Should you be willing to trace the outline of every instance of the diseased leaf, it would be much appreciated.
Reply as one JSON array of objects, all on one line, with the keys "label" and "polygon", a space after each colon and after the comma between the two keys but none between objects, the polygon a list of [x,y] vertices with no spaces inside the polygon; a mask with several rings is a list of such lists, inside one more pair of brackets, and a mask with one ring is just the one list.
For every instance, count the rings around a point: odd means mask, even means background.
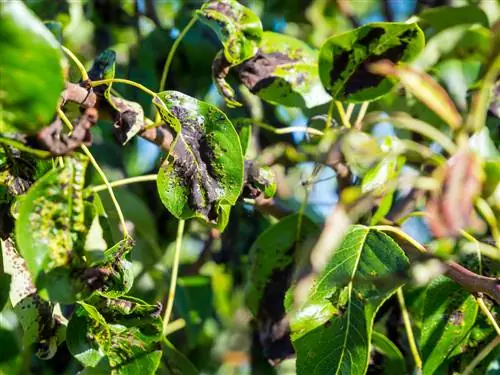
[{"label": "diseased leaf", "polygon": [[103,360],[110,368],[110,374],[131,374],[140,367],[141,374],[154,374],[159,365],[161,354],[161,320],[159,316],[162,307],[155,305],[149,305],[135,298],[108,299],[100,297],[92,300],[92,304],[81,302],[73,314],[68,326],[68,332],[67,343],[70,351],[85,367],[100,367]]},{"label": "diseased leaf", "polygon": [[423,369],[424,374],[433,374],[441,364],[459,344],[463,341],[475,322],[478,308],[477,304],[473,296],[451,280],[443,276],[433,281],[428,287],[423,305],[423,310],[420,346],[422,351]]},{"label": "diseased leaf", "polygon": [[[116,57],[116,52],[111,49],[107,49],[97,56],[94,61],[92,66],[88,72],[89,79],[93,81],[111,79],[113,79],[115,75]],[[111,100],[111,91],[112,83],[97,86],[93,89],[96,93],[104,96],[110,105],[117,109],[114,104]]]},{"label": "diseased leaf", "polygon": [[214,30],[224,46],[224,56],[230,64],[235,65],[240,63],[255,55],[262,38],[262,25],[258,16],[254,14],[251,10],[234,0],[208,0],[196,13],[200,20]]},{"label": "diseased leaf", "polygon": [[[253,94],[270,103],[293,107],[304,107],[309,108],[326,103],[331,99],[322,86],[317,72],[317,52],[302,41],[286,35],[270,32],[264,32],[261,44],[254,57],[232,68],[240,80]],[[220,55],[214,60],[213,71],[215,83],[229,106],[235,106],[234,92],[225,79],[231,65],[221,59]]]},{"label": "diseased leaf", "polygon": [[369,359],[369,345],[371,338],[373,319],[378,309],[385,300],[390,297],[403,282],[401,276],[407,271],[409,264],[408,260],[402,249],[388,236],[382,232],[359,225],[355,225],[349,230],[340,246],[333,252],[325,269],[317,278],[307,300],[291,319],[292,341],[297,354],[297,374],[318,374],[331,373],[356,375],[365,373]]},{"label": "diseased leaf", "polygon": [[270,168],[266,166],[259,166],[255,161],[245,160],[245,183],[242,195],[245,197],[256,198],[262,194],[263,194],[264,198],[271,198],[275,195],[277,188],[276,180],[274,174]]},{"label": "diseased leaf", "polygon": [[390,375],[395,374],[401,375],[408,374],[403,356],[397,346],[385,336],[377,331],[372,331],[372,344],[375,350],[381,353],[384,357],[384,362],[383,366],[384,370],[384,374]]},{"label": "diseased leaf", "polygon": [[243,159],[239,138],[231,123],[222,111],[209,104],[175,91],[164,91],[154,101],[163,119],[176,134],[169,153],[159,170],[157,184],[160,198],[169,211],[178,219],[200,218],[222,230],[227,223],[229,207],[235,203],[241,192],[244,172]]},{"label": "diseased leaf", "polygon": [[[246,304],[257,321],[260,339],[264,356],[270,360],[277,362],[293,354],[293,349],[290,342],[288,322],[285,311],[285,295],[292,282],[297,259],[306,246],[319,235],[319,227],[304,215],[300,225],[300,215],[294,214],[283,219],[267,229],[259,236],[250,249],[250,256],[251,266],[249,273],[245,296]],[[296,231],[300,230],[300,237]]]},{"label": "diseased leaf", "polygon": [[0,68],[0,105],[1,109],[0,122],[0,133],[18,131],[33,134],[52,121],[64,84],[62,64],[62,54],[59,48],[59,44],[52,34],[34,14],[20,1],[2,2],[0,9],[0,49],[2,54]]},{"label": "diseased leaf", "polygon": [[42,271],[46,272],[57,267],[67,265],[76,254],[71,253],[77,250],[76,244],[83,240],[83,235],[86,230],[84,223],[83,187],[88,159],[80,154],[73,154],[75,156],[64,158],[64,167],[56,168],[46,174],[30,187],[29,191],[24,195],[19,205],[19,216],[15,225],[16,241],[20,252],[26,261],[30,272],[35,280]]},{"label": "diseased leaf", "polygon": [[403,61],[409,61],[418,55],[424,45],[424,35],[416,23],[385,23],[381,22],[369,24],[348,32],[332,36],[322,45],[319,56],[319,75],[324,86],[334,99],[354,103],[376,99],[388,93],[394,85],[390,80],[369,72],[369,65],[376,61],[386,59],[396,64]]},{"label": "diseased leaf", "polygon": [[62,315],[58,307],[40,298],[24,259],[20,256],[15,247],[14,241],[10,238],[4,241],[1,241],[3,264],[4,271],[11,276],[11,280],[9,296],[12,307],[23,329],[23,337],[24,345],[36,344],[35,352],[38,357],[42,359],[50,359],[55,355],[58,345],[63,341],[64,337],[66,320]]}]

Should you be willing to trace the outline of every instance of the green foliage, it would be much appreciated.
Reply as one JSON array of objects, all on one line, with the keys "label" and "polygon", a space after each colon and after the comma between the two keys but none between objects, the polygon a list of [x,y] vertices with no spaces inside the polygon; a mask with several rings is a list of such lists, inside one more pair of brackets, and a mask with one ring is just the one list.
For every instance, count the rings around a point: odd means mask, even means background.
[{"label": "green foliage", "polygon": [[[107,374],[355,374],[491,374],[498,368],[499,342],[498,334],[500,255],[499,95],[500,49],[498,26],[499,6],[491,1],[433,8],[419,1],[414,12],[391,2],[263,1],[210,0],[205,2],[176,1],[65,1],[4,1],[0,6],[0,278],[0,374],[52,373]],[[366,23],[375,18],[388,22]]]},{"label": "green foliage", "polygon": [[334,99],[354,103],[376,99],[388,93],[395,84],[389,80],[370,72],[369,65],[378,60],[386,59],[394,63],[409,61],[417,56],[424,46],[424,35],[416,23],[372,23],[343,34],[331,36],[322,46],[319,57],[319,73],[323,84]]},{"label": "green foliage", "polygon": [[241,191],[243,180],[243,158],[240,141],[234,127],[224,113],[214,106],[178,92],[167,91],[159,94],[154,103],[158,108],[163,119],[176,134],[171,149],[158,174],[158,190],[163,203],[175,217],[180,219],[201,218],[223,230],[227,223],[229,207],[235,203]]},{"label": "green foliage", "polygon": [[2,62],[0,66],[0,104],[2,111],[0,118],[0,129],[1,133],[18,131],[33,134],[49,123],[55,113],[60,94],[63,88],[62,54],[54,37],[26,6],[21,2],[4,2],[0,10],[0,48],[2,52]]}]

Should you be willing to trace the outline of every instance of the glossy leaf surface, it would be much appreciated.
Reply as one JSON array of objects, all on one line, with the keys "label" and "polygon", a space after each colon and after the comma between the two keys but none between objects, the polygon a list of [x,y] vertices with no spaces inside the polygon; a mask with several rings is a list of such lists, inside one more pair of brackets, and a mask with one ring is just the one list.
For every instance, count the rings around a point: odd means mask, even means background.
[{"label": "glossy leaf surface", "polygon": [[214,106],[175,91],[166,91],[158,94],[159,98],[153,102],[158,108],[164,121],[169,125],[176,134],[170,152],[159,170],[157,184],[161,200],[170,212],[179,219],[200,218],[223,229],[227,218],[227,208],[235,203],[241,191],[243,180],[243,156],[238,135],[226,115]]},{"label": "glossy leaf surface", "polygon": [[371,23],[348,32],[332,36],[322,45],[319,56],[319,73],[322,83],[335,100],[351,102],[359,102],[376,99],[388,93],[394,85],[390,80],[376,75],[369,71],[369,65],[376,61],[386,59],[394,63],[410,60],[418,55],[424,45],[424,36],[419,27],[414,23]]}]

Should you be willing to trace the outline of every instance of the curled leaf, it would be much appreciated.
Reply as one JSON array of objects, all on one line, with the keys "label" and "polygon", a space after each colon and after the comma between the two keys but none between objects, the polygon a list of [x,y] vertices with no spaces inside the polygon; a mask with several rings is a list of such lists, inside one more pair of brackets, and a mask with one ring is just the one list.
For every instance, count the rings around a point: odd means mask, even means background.
[{"label": "curled leaf", "polygon": [[234,0],[209,0],[196,12],[200,20],[214,30],[224,46],[224,55],[228,62],[233,65],[238,64],[247,59],[255,55],[262,37],[262,25],[259,17],[246,7]]},{"label": "curled leaf", "polygon": [[387,60],[383,60],[373,64],[369,67],[371,72],[385,76],[393,76],[398,78],[405,88],[413,94],[440,117],[453,129],[457,129],[463,121],[453,102],[443,88],[427,74],[406,66],[396,66],[391,62]]},{"label": "curled leaf", "polygon": [[[317,71],[317,52],[302,41],[286,35],[270,32],[264,32],[262,42],[255,56],[233,68],[239,79],[250,91],[262,99],[273,104],[279,104],[292,107],[304,107],[309,108],[326,103],[331,99],[322,86]],[[213,72],[215,82],[228,105],[234,105],[234,91],[224,79],[232,65],[222,59],[221,55],[214,61]]]},{"label": "curled leaf", "polygon": [[319,73],[322,83],[335,100],[351,102],[359,102],[376,99],[388,93],[394,85],[390,80],[370,72],[369,65],[376,61],[386,59],[394,63],[412,60],[424,46],[424,35],[416,23],[387,23],[381,22],[366,25],[351,31],[330,37],[321,47],[319,57]]},{"label": "curled leaf", "polygon": [[255,198],[261,194],[266,198],[271,198],[275,195],[277,188],[275,177],[270,168],[266,166],[259,166],[254,162],[247,160],[245,163],[245,183],[243,195],[251,198]]},{"label": "curled leaf", "polygon": [[437,169],[434,173],[434,177],[442,183],[441,189],[432,192],[426,205],[426,209],[428,220],[431,230],[436,237],[458,236],[461,229],[466,229],[472,227],[480,229],[480,222],[474,211],[474,202],[481,192],[483,179],[481,167],[475,154],[469,151],[460,151],[449,159],[447,164]]},{"label": "curled leaf", "polygon": [[160,198],[169,211],[178,219],[200,218],[222,229],[225,225],[229,206],[234,205],[242,189],[244,168],[240,141],[235,129],[224,113],[214,106],[175,91],[166,91],[158,94],[154,101],[163,119],[176,134],[169,153],[159,170],[157,184]]}]

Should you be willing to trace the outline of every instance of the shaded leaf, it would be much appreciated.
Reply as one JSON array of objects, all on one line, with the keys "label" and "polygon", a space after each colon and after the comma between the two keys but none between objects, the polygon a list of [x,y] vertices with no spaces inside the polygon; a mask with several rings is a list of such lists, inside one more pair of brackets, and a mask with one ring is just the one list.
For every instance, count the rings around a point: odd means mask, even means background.
[{"label": "shaded leaf", "polygon": [[262,25],[258,16],[254,14],[251,10],[234,0],[209,0],[196,12],[199,19],[214,30],[224,46],[224,56],[233,66],[246,60],[255,55],[262,37]]},{"label": "shaded leaf", "polygon": [[209,104],[175,91],[164,91],[154,101],[163,119],[176,134],[169,153],[159,170],[157,182],[160,198],[169,211],[178,219],[201,218],[223,230],[227,222],[230,205],[234,205],[240,194],[243,182],[243,158],[239,138],[231,123],[222,111]]},{"label": "shaded leaf", "polygon": [[183,353],[179,351],[165,338],[163,348],[165,355],[165,359],[166,365],[165,365],[168,375],[199,375],[199,371],[195,367]]},{"label": "shaded leaf", "polygon": [[0,133],[12,131],[18,131],[33,134],[51,122],[56,112],[56,108],[64,85],[63,72],[61,63],[62,57],[57,40],[23,3],[19,1],[2,2],[0,10],[0,49],[2,53],[2,62],[0,66],[0,104],[2,111],[0,118]]},{"label": "shaded leaf", "polygon": [[[293,354],[293,349],[290,342],[288,322],[285,316],[285,295],[293,280],[295,264],[306,245],[315,239],[319,233],[319,227],[304,215],[300,221],[300,215],[294,214],[281,220],[267,229],[259,236],[250,249],[250,257],[251,267],[249,271],[245,300],[248,307],[256,319],[258,328],[260,341],[266,358],[276,362],[281,360]],[[300,237],[297,233],[300,229]]]},{"label": "shaded leaf", "polygon": [[258,166],[256,162],[247,160],[245,162],[245,183],[242,196],[246,197],[255,198],[262,194],[266,198],[271,198],[275,195],[277,188],[276,180],[274,174],[270,168],[266,166]]},{"label": "shaded leaf", "polygon": [[401,277],[407,270],[409,263],[403,251],[390,237],[380,231],[367,228],[356,224],[349,230],[340,246],[332,254],[328,263],[323,272],[319,274],[306,302],[291,319],[292,341],[297,354],[297,374],[308,374],[338,373],[343,374],[364,374],[368,365],[373,320],[376,312],[383,302],[392,295],[403,282]]},{"label": "shaded leaf", "polygon": [[1,241],[3,264],[4,271],[11,276],[11,280],[9,296],[12,307],[23,329],[23,337],[24,345],[28,345],[35,344],[35,352],[38,357],[42,359],[47,359],[52,358],[55,354],[57,349],[57,345],[63,340],[66,321],[58,309],[51,302],[43,301],[38,293],[24,259],[20,256],[15,247],[14,243],[10,238],[5,241]]},{"label": "shaded leaf", "polygon": [[433,32],[437,33],[443,30],[457,25],[466,24],[479,24],[487,28],[489,27],[489,22],[487,17],[483,10],[480,7],[472,5],[458,7],[446,6],[428,8],[422,11],[418,16],[421,25],[431,27]]},{"label": "shaded leaf", "polygon": [[76,249],[75,243],[80,242],[85,231],[84,219],[83,187],[85,180],[85,173],[88,162],[87,158],[80,154],[76,154],[72,157],[64,158],[64,166],[52,170],[36,182],[23,197],[19,205],[19,216],[16,222],[16,241],[20,252],[26,261],[31,274],[35,280],[40,272],[45,271],[68,264],[72,256],[78,255],[71,252]]},{"label": "shaded leaf", "polygon": [[352,102],[359,102],[376,99],[388,93],[394,85],[390,80],[376,75],[370,72],[369,66],[376,61],[386,59],[396,64],[403,61],[409,61],[418,55],[424,45],[424,35],[416,23],[372,23],[342,34],[332,36],[322,45],[319,56],[319,72],[322,83],[328,92],[337,100]]},{"label": "shaded leaf", "polygon": [[91,300],[92,304],[80,303],[73,314],[68,326],[68,333],[67,342],[69,351],[86,367],[100,367],[102,362],[107,363],[111,369],[112,374],[133,374],[140,368],[142,374],[154,374],[159,365],[161,354],[161,320],[159,316],[161,308],[156,305],[149,305],[139,300],[130,298],[115,299],[97,298]]},{"label": "shaded leaf", "polygon": [[384,357],[384,374],[390,375],[395,374],[406,374],[409,372],[406,370],[405,361],[403,356],[397,346],[385,336],[377,331],[372,331],[372,344],[377,352],[380,352]]},{"label": "shaded leaf", "polygon": [[476,318],[478,307],[474,297],[451,280],[445,277],[439,277],[428,286],[423,307],[422,326],[421,331],[420,346],[422,350],[423,368],[423,373],[431,375],[460,343],[463,341],[467,334],[474,324]]},{"label": "shaded leaf", "polygon": [[[92,66],[88,72],[89,79],[92,81],[104,80],[109,79],[113,79],[115,75],[116,56],[116,52],[111,49],[107,49],[100,54],[95,58]],[[96,86],[93,90],[98,94],[104,96],[108,103],[116,109],[117,109],[114,104],[111,100],[111,91],[112,83]]]}]

